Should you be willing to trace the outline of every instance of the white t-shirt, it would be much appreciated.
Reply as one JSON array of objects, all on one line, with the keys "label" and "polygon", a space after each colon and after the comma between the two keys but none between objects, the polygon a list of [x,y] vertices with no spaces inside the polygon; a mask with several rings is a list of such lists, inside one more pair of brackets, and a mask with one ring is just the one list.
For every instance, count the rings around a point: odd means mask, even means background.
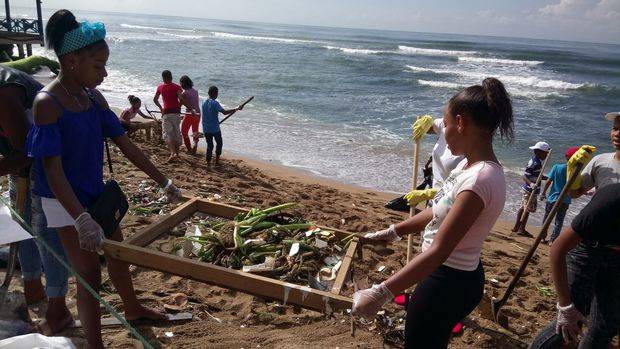
[{"label": "white t-shirt", "polygon": [[433,120],[433,129],[438,137],[437,141],[434,146],[432,153],[433,184],[433,188],[440,188],[445,178],[447,178],[451,171],[463,160],[464,156],[454,156],[448,148],[447,145],[444,134],[445,127],[443,122],[443,118],[439,118]]},{"label": "white t-shirt", "polygon": [[586,166],[583,170],[581,176],[581,187],[586,190],[589,190],[595,187],[597,190],[610,184],[620,183],[620,161],[615,159],[615,153],[604,153],[594,157]]},{"label": "white t-shirt", "polygon": [[422,251],[426,251],[431,246],[440,227],[455,201],[458,194],[467,190],[474,192],[482,199],[484,207],[477,219],[443,264],[450,267],[467,271],[475,270],[479,263],[482,245],[502,211],[506,200],[506,184],[502,165],[490,161],[478,162],[466,169],[467,159],[461,161],[446,179],[442,187],[433,199],[433,218],[427,225],[423,233]]}]

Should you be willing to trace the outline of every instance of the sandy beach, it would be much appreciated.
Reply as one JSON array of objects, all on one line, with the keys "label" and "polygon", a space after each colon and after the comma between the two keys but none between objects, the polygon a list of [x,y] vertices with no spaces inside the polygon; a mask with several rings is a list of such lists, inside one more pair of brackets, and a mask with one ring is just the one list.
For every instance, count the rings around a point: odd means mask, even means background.
[{"label": "sandy beach", "polygon": [[[181,292],[189,296],[190,302],[184,311],[193,312],[194,318],[192,322],[139,327],[149,340],[169,348],[254,348],[374,348],[382,346],[383,339],[377,324],[357,322],[358,330],[353,338],[350,334],[349,316],[340,313],[328,318],[319,313],[290,306],[283,306],[248,295],[140,268],[132,268],[135,285],[140,297],[149,305],[161,307],[170,294]],[[145,140],[139,133],[133,138],[145,153],[189,195],[211,198],[216,194],[221,197],[218,201],[244,207],[264,207],[286,202],[297,202],[302,205],[295,210],[307,219],[325,225],[358,233],[384,228],[407,215],[384,209],[383,204],[394,195],[342,184],[293,169],[225,154],[221,166],[207,169],[203,156],[182,155],[176,163],[164,164],[167,154],[163,146]],[[462,322],[465,330],[451,341],[450,348],[505,348],[526,347],[531,339],[553,316],[555,301],[548,263],[548,247],[542,244],[510,301],[503,309],[509,318],[510,328],[506,330],[480,317],[478,310]],[[504,290],[533,240],[509,235],[508,223],[498,222],[482,249],[488,290],[496,295]],[[404,264],[406,253],[405,240],[391,245],[364,246],[364,261],[355,260],[357,275],[370,285],[381,281]],[[113,147],[114,174],[129,198],[138,193],[141,181],[150,186],[154,185]],[[104,329],[104,343],[107,347],[124,348],[133,343],[125,329],[118,327]],[[157,214],[143,217],[130,210],[122,225],[126,238],[158,218]],[[120,308],[121,303],[104,271],[104,298]],[[398,305],[388,305],[386,314],[397,319],[405,312]],[[75,281],[72,280],[68,298],[71,309],[75,313]],[[81,331],[72,329],[60,333],[80,343]],[[12,286],[14,290],[20,290],[21,282],[17,279]],[[42,314],[42,306],[30,307],[37,314]],[[342,292],[346,295],[352,295],[350,284]],[[222,324],[213,320],[206,312],[222,320]],[[171,210],[174,205],[166,205],[164,212]],[[173,337],[165,337],[164,332],[173,332]],[[415,236],[415,245],[419,247],[419,237]]]}]

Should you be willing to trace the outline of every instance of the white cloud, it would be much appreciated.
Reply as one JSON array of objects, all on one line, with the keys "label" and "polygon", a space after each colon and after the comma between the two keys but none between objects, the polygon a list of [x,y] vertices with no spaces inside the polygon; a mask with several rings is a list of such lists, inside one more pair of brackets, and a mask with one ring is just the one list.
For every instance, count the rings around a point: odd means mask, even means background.
[{"label": "white cloud", "polygon": [[620,21],[620,0],[602,0],[598,2],[594,8],[590,9],[586,12],[586,17],[592,20],[596,21],[609,22],[614,22],[617,26],[617,22]]},{"label": "white cloud", "polygon": [[583,0],[560,0],[560,2],[553,4],[549,4],[539,9],[539,13],[543,15],[549,16],[574,17],[584,13],[592,5],[591,1]]}]

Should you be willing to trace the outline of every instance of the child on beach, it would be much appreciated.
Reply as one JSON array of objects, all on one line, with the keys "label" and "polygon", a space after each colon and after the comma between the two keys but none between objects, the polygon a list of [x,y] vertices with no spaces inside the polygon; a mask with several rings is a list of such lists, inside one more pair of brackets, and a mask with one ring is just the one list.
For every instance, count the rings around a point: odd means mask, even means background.
[{"label": "child on beach", "polygon": [[[61,242],[56,230],[48,228],[41,206],[41,198],[32,191],[35,185],[34,171],[25,150],[26,137],[31,126],[31,110],[35,97],[43,86],[28,74],[0,65],[0,99],[2,106],[0,110],[0,177],[9,174],[9,193],[11,204],[19,211],[16,203],[22,201],[24,206],[21,214],[24,221],[31,226],[36,238],[20,241],[17,250],[23,282],[25,300],[28,305],[37,303],[47,298],[45,319],[36,326],[43,335],[52,335],[59,332],[73,322],[73,317],[66,304],[65,297],[68,290],[68,272],[43,244],[41,240],[62,258],[66,258]],[[45,275],[45,288],[40,278]],[[25,194],[25,198],[17,197]]]},{"label": "child on beach", "polygon": [[146,119],[154,119],[150,116],[145,114],[140,110],[141,106],[141,100],[137,97],[129,94],[128,99],[130,106],[122,111],[119,117],[119,121],[122,127],[123,127],[129,136],[131,133],[135,132],[136,128],[134,124],[130,121],[137,115],[141,115],[140,116]]},{"label": "child on beach", "polygon": [[[195,155],[199,139],[199,134],[198,132],[200,120],[200,113],[199,96],[197,90],[194,89],[192,80],[188,76],[184,75],[180,78],[180,84],[183,90],[182,97],[183,104],[186,108],[186,112],[184,115],[181,128],[181,131],[184,143],[187,149],[188,153]],[[191,127],[194,146],[191,145],[188,133]]]},{"label": "child on beach", "polygon": [[405,327],[405,348],[447,348],[453,327],[475,309],[482,298],[485,280],[483,267],[480,256],[483,243],[502,211],[506,196],[506,186],[503,168],[493,150],[493,139],[497,129],[503,137],[511,139],[513,135],[513,117],[511,100],[502,83],[494,78],[487,78],[481,84],[468,87],[451,98],[444,111],[445,139],[453,154],[465,157],[449,175],[434,198],[432,206],[412,217],[387,229],[364,235],[369,242],[381,243],[398,241],[405,236],[422,232],[423,236],[422,252],[409,261],[406,266],[380,284],[353,294],[352,314],[365,317],[374,317],[379,310],[397,294],[417,283],[413,296],[414,302],[409,302]]},{"label": "child on beach", "polygon": [[[179,149],[182,141],[180,126],[181,119],[180,112],[181,112],[182,88],[178,85],[172,82],[172,73],[168,70],[163,70],[162,75],[163,83],[158,86],[153,100],[156,106],[159,108],[162,115],[162,134],[170,152],[170,156],[168,162],[178,158]],[[159,98],[161,96],[163,100],[163,107],[160,103]]]},{"label": "child on beach", "polygon": [[[56,54],[61,66],[60,74],[37,95],[33,105],[34,125],[29,132],[26,144],[28,155],[35,159],[35,194],[41,197],[43,211],[47,220],[47,226],[57,230],[71,266],[97,292],[101,286],[101,267],[98,254],[103,244],[104,232],[100,225],[92,218],[87,209],[97,201],[104,190],[103,177],[103,137],[109,137],[127,158],[163,188],[169,202],[180,198],[180,191],[155,166],[127,136],[118,119],[110,109],[106,100],[95,87],[102,83],[107,74],[105,67],[109,56],[109,49],[105,39],[105,26],[101,23],[77,22],[75,17],[69,10],[59,10],[52,15],[45,28],[46,43]],[[107,258],[108,273],[123,303],[124,315],[127,320],[149,319],[156,320],[165,320],[165,314],[142,306],[136,296],[127,264],[111,258]],[[89,348],[103,348],[101,333],[101,311],[99,303],[82,284],[77,283],[77,304],[78,312]],[[107,238],[122,242],[122,231],[118,229]]]},{"label": "child on beach", "polygon": [[[529,237],[533,237],[530,233],[525,230],[529,214],[535,212],[537,208],[537,197],[541,189],[536,187],[536,182],[542,170],[542,163],[546,158],[551,148],[547,143],[541,141],[528,148],[534,151],[534,156],[531,158],[526,167],[522,178],[524,182],[522,189],[522,205],[517,214],[515,225],[512,230],[512,232],[516,232],[520,235]],[[535,195],[530,201],[530,195]],[[543,181],[547,178],[543,176]],[[528,202],[529,201],[529,205],[527,208]]]},{"label": "child on beach", "polygon": [[[548,177],[541,195],[541,201],[547,200],[545,207],[544,221],[546,220],[553,207],[557,200],[567,181],[567,163],[554,164],[547,176]],[[566,195],[560,205],[555,217],[555,225],[549,240],[552,243],[559,235],[562,229],[565,216],[571,202],[570,196]],[[566,151],[565,156],[567,162],[573,154],[580,148],[578,147],[571,147]],[[547,198],[546,193],[550,186],[551,189]]]},{"label": "child on beach", "polygon": [[242,106],[232,109],[223,109],[217,99],[219,91],[215,85],[208,88],[208,94],[209,98],[203,102],[202,108],[203,110],[203,118],[202,123],[207,145],[206,158],[208,167],[210,166],[212,158],[214,145],[213,141],[215,138],[216,146],[216,153],[215,164],[217,165],[222,152],[223,142],[219,122],[218,112],[227,115],[229,115],[244,108]]}]

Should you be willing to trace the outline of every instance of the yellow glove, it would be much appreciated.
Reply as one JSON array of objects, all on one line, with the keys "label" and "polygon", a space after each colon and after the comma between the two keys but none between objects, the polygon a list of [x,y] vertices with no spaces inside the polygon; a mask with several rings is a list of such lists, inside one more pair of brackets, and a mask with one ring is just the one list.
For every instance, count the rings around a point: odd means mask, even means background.
[{"label": "yellow glove", "polygon": [[433,120],[432,116],[428,115],[424,115],[422,116],[418,116],[417,119],[413,125],[413,139],[416,141],[422,138],[429,130],[432,126],[433,124]]},{"label": "yellow glove", "polygon": [[[570,179],[576,168],[577,164],[583,164],[584,167],[591,160],[592,154],[596,151],[596,147],[588,145],[582,145],[579,150],[574,153],[568,161],[567,168],[567,181]],[[569,189],[574,190],[581,188],[581,175],[578,175],[573,183]]]},{"label": "yellow glove", "polygon": [[432,189],[418,190],[414,190],[405,195],[404,197],[408,202],[410,206],[414,206],[422,202],[427,201],[433,199],[436,194],[439,190],[436,188],[430,188]]}]

